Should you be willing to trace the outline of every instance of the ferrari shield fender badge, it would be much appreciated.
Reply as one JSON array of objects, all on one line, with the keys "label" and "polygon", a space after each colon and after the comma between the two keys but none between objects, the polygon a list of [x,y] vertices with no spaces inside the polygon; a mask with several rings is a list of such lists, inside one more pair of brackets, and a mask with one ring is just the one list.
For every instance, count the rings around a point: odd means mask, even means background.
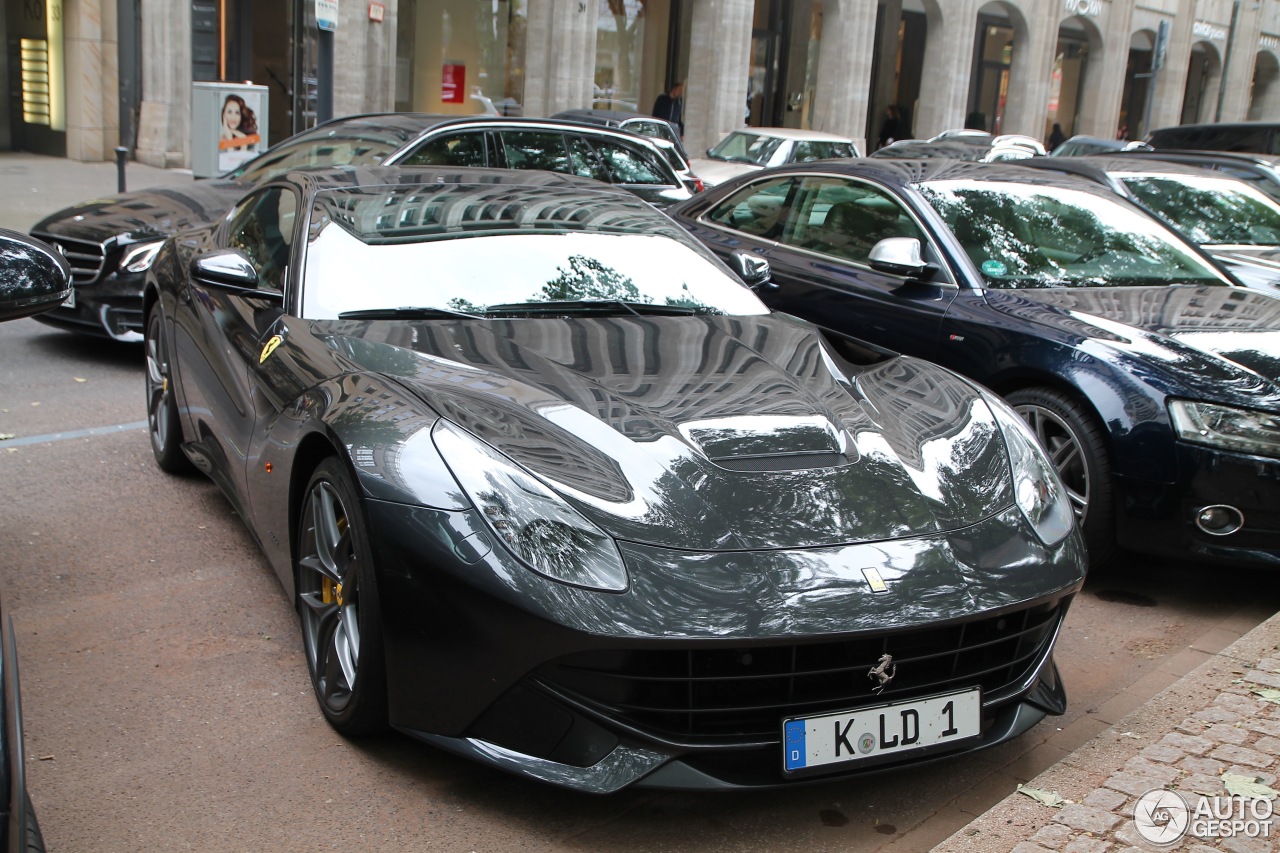
[{"label": "ferrari shield fender badge", "polygon": [[863,568],[862,572],[873,593],[883,593],[888,591],[887,585],[874,567]]},{"label": "ferrari shield fender badge", "polygon": [[879,694],[896,676],[896,666],[893,662],[892,656],[886,653],[881,655],[876,666],[867,673],[869,678],[878,680],[878,685],[873,688],[873,693]]},{"label": "ferrari shield fender badge", "polygon": [[260,354],[259,361],[260,364],[264,363],[267,358],[274,352],[283,341],[283,337],[277,334],[272,336],[265,344]]}]

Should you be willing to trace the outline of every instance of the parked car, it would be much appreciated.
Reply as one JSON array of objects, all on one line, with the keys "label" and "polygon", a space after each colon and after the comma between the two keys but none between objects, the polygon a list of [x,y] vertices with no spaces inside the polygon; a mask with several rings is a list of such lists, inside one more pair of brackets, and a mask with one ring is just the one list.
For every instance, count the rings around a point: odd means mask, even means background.
[{"label": "parked car", "polygon": [[[1178,234],[1113,191],[1076,178],[1019,164],[869,160],[793,167],[737,180],[674,208],[671,214],[722,257],[744,252],[770,263],[775,290],[762,292],[770,306],[885,347],[939,362],[996,390],[1027,419],[1052,455],[1075,505],[1092,560],[1105,563],[1120,546],[1142,553],[1280,565],[1280,300],[1233,285],[1227,274]],[[753,203],[764,198],[782,211],[764,231],[752,227]]]},{"label": "parked car", "polygon": [[769,167],[834,158],[851,158],[861,156],[852,139],[833,134],[799,129],[751,127],[733,132],[707,151],[707,158],[696,158],[690,162],[694,172],[701,177],[706,186],[714,186],[732,177]]},{"label": "parked car", "polygon": [[[1030,430],[994,395],[939,367],[836,336],[770,310],[706,250],[654,208],[620,191],[551,173],[372,168],[292,173],[251,192],[219,223],[168,240],[150,272],[146,296],[148,420],[157,464],[171,472],[193,464],[217,483],[245,520],[300,614],[306,658],[322,713],[344,735],[394,728],[446,750],[558,785],[601,793],[632,785],[698,789],[785,785],[921,761],[1004,742],[1065,705],[1051,646],[1084,573],[1084,552],[1065,491]],[[758,279],[760,270],[738,257],[741,272]]]},{"label": "parked car", "polygon": [[1244,285],[1280,297],[1280,202],[1253,186],[1226,174],[1210,172],[1193,165],[1149,159],[1090,156],[1086,158],[1059,158],[1031,165],[1081,176],[1124,195],[1169,224],[1227,268]]},{"label": "parked car", "polygon": [[1280,202],[1280,169],[1274,159],[1258,155],[1242,153],[1163,149],[1165,150],[1133,150],[1116,152],[1114,156],[1157,160],[1194,166],[1245,181],[1274,199]]},{"label": "parked car", "polygon": [[218,220],[246,191],[292,169],[346,165],[388,164],[478,166],[549,170],[576,174],[616,184],[661,207],[689,197],[695,192],[672,170],[660,145],[630,133],[555,120],[477,116],[457,117],[387,112],[338,119],[292,137],[218,179],[194,182],[188,189],[169,187],[127,193],[84,202],[49,215],[31,230],[35,236],[61,247],[72,265],[75,289],[67,304],[38,318],[51,326],[126,341],[142,341],[141,283],[165,237],[184,229]]},{"label": "parked car", "polygon": [[870,156],[877,159],[954,159],[984,162],[998,162],[1010,160],[1022,160],[1046,155],[1044,149],[1034,138],[1018,135],[995,136],[979,131],[966,131],[963,135],[959,133],[944,134],[928,140],[905,140],[892,143],[873,152]]},{"label": "parked car", "polygon": [[663,152],[673,170],[692,194],[705,190],[705,183],[693,171],[686,151],[675,128],[667,121],[648,116],[611,110],[577,109],[556,113],[552,118],[567,121],[576,121],[591,125],[600,125],[616,128],[647,137]]},{"label": "parked car", "polygon": [[1229,122],[1181,125],[1156,129],[1148,134],[1146,140],[1154,149],[1185,149],[1253,153],[1265,155],[1280,155],[1280,140],[1277,136],[1280,122]]},{"label": "parked car", "polygon": [[[0,596],[0,851],[7,853],[43,853],[45,845],[26,785],[24,736],[16,643],[6,597]],[[0,321],[32,316],[61,304],[71,292],[70,269],[65,259],[50,246],[8,229],[0,229]]]},{"label": "parked car", "polygon": [[1106,154],[1131,151],[1149,151],[1153,150],[1149,144],[1140,141],[1089,136],[1085,135],[1076,135],[1069,138],[1049,152],[1050,156],[1058,157],[1073,156],[1082,156],[1094,154]]}]

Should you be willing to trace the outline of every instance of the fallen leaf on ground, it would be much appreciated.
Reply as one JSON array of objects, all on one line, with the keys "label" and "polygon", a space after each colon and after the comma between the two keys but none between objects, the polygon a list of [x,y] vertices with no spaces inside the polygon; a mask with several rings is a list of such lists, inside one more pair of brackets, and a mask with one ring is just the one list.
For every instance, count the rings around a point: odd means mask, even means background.
[{"label": "fallen leaf on ground", "polygon": [[1221,777],[1228,794],[1257,799],[1265,799],[1270,800],[1280,796],[1280,792],[1261,783],[1258,777],[1249,777],[1225,772]]},{"label": "fallen leaf on ground", "polygon": [[1034,788],[1019,784],[1016,790],[1047,806],[1058,808],[1071,803],[1071,801],[1062,797],[1057,793]]},{"label": "fallen leaf on ground", "polygon": [[88,381],[86,378],[78,377],[73,377],[73,380],[78,383],[85,383]]},{"label": "fallen leaf on ground", "polygon": [[4,433],[0,433],[0,440],[5,440],[15,438],[15,434]]},{"label": "fallen leaf on ground", "polygon": [[1250,692],[1254,693],[1264,700],[1276,704],[1280,704],[1280,690],[1269,688],[1253,687]]}]

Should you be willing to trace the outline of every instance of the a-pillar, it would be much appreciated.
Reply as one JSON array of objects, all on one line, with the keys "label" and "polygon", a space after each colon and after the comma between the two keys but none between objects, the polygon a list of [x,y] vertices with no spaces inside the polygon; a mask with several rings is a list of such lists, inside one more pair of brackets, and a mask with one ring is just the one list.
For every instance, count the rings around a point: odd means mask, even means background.
[{"label": "a-pillar", "polygon": [[754,8],[754,0],[693,0],[690,55],[684,98],[686,134],[685,147],[696,157],[730,132],[744,126],[750,71],[750,55]]},{"label": "a-pillar", "polygon": [[963,126],[968,100],[973,59],[972,50],[977,23],[978,3],[973,0],[948,0],[944,3],[924,0],[927,19],[926,54],[924,58],[920,102],[914,132],[918,138],[928,138],[944,130]]},{"label": "a-pillar", "polygon": [[867,117],[875,41],[876,4],[867,0],[825,0],[823,6],[823,28],[812,127],[816,130],[837,133],[853,138],[862,152],[868,153],[867,140],[868,132]]},{"label": "a-pillar", "polygon": [[530,3],[527,30],[524,103],[523,114],[530,116],[547,116],[563,110],[592,107],[598,3],[593,0],[536,0]]}]

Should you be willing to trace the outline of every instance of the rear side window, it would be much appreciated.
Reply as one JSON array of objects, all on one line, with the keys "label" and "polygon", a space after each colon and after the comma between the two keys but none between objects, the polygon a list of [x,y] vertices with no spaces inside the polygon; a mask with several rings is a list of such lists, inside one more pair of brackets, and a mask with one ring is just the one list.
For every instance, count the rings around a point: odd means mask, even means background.
[{"label": "rear side window", "polygon": [[416,149],[409,157],[402,161],[402,165],[423,166],[483,167],[487,165],[485,146],[485,136],[483,132],[471,132],[437,137],[429,140]]},{"label": "rear side window", "polygon": [[1277,125],[1271,123],[1254,125],[1225,124],[1221,125],[1165,128],[1152,132],[1151,144],[1157,148],[1182,148],[1186,149],[1271,154],[1277,153],[1276,136]]},{"label": "rear side window", "polygon": [[596,150],[608,169],[614,183],[638,185],[660,185],[675,183],[666,176],[656,159],[635,148],[609,140],[598,140],[591,140],[592,147]]},{"label": "rear side window", "polygon": [[501,138],[508,168],[538,170],[575,174],[563,135],[557,132],[535,131],[503,131]]}]

